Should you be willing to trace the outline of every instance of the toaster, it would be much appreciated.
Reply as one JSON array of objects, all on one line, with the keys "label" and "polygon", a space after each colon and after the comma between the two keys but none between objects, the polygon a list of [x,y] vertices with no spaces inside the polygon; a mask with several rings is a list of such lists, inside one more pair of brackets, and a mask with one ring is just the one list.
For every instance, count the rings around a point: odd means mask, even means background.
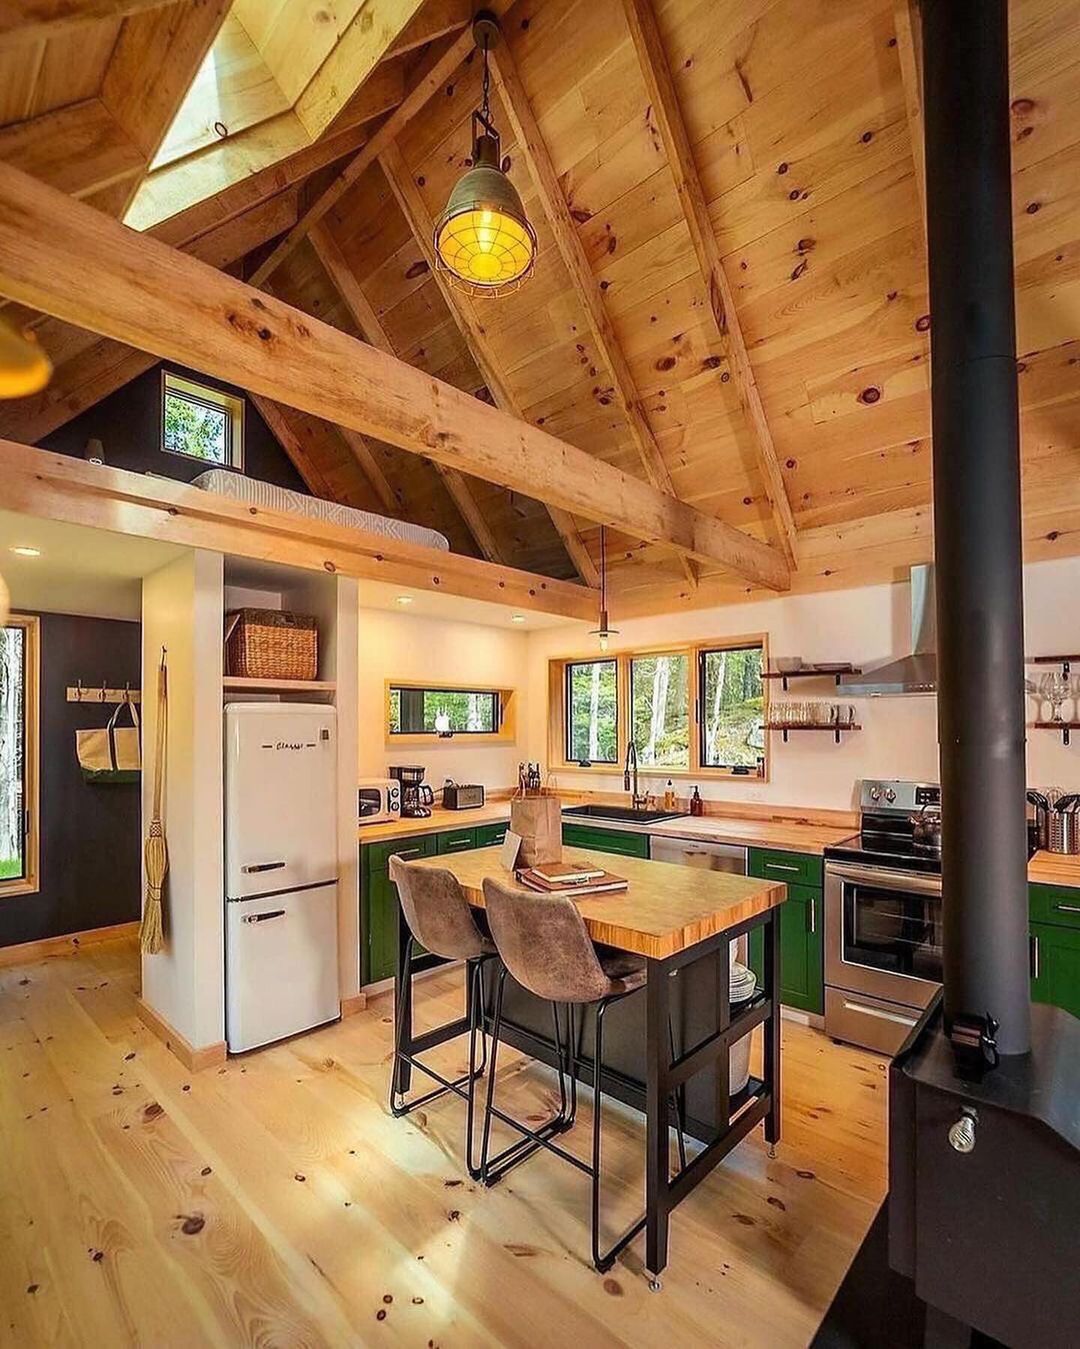
[{"label": "toaster", "polygon": [[482,807],[485,801],[485,790],[482,785],[472,784],[459,784],[449,781],[443,785],[442,794],[442,805],[444,809],[457,810]]}]

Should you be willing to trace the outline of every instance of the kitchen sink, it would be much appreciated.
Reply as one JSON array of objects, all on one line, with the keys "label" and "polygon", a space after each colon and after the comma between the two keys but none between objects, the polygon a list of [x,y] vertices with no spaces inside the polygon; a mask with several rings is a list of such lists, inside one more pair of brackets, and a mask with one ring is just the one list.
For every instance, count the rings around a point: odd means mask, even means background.
[{"label": "kitchen sink", "polygon": [[638,824],[647,824],[685,817],[686,811],[651,810],[628,807],[589,804],[585,805],[564,807],[562,814],[570,817],[592,819],[599,819]]}]

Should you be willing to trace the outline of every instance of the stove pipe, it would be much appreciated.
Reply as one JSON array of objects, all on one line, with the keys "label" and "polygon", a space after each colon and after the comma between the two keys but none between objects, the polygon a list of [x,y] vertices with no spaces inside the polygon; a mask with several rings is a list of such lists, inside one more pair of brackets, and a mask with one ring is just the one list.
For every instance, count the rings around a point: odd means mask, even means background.
[{"label": "stove pipe", "polygon": [[930,278],[934,525],[939,646],[938,712],[943,825],[944,987],[946,1029],[961,1015],[992,1016],[1000,1023],[997,1040],[1001,1054],[1024,1054],[1030,1048],[1021,515],[1010,164],[1007,0],[922,0],[928,252]]}]

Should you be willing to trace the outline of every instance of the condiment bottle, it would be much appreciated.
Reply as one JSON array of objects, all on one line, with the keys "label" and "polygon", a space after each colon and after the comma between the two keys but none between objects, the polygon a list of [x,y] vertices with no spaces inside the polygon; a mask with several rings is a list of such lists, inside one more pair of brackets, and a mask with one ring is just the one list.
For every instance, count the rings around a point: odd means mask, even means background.
[{"label": "condiment bottle", "polygon": [[690,816],[702,816],[704,813],[704,804],[697,786],[694,786],[690,801]]}]

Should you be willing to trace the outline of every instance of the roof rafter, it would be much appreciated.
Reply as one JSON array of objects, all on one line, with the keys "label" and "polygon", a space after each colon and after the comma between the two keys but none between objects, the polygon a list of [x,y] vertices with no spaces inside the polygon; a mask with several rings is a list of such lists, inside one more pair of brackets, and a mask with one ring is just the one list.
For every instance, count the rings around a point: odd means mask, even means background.
[{"label": "roof rafter", "polygon": [[775,549],[527,423],[518,420],[227,275],[132,230],[7,165],[0,165],[0,292],[64,320],[184,364],[495,483],[703,559],[718,562],[754,582],[779,590],[790,585],[790,570]]},{"label": "roof rafter", "polygon": [[0,43],[13,39],[21,43],[45,40],[68,35],[80,27],[103,20],[120,19],[171,4],[175,0],[82,0],[75,6],[71,0],[8,0],[0,10]]},{"label": "roof rafter", "polygon": [[777,529],[780,546],[790,567],[796,563],[796,527],[772,434],[767,421],[734,302],[734,293],[726,276],[694,156],[652,6],[652,0],[622,0],[655,118],[658,125],[708,298],[708,306],[729,359],[733,378],[753,436],[764,488]]}]

